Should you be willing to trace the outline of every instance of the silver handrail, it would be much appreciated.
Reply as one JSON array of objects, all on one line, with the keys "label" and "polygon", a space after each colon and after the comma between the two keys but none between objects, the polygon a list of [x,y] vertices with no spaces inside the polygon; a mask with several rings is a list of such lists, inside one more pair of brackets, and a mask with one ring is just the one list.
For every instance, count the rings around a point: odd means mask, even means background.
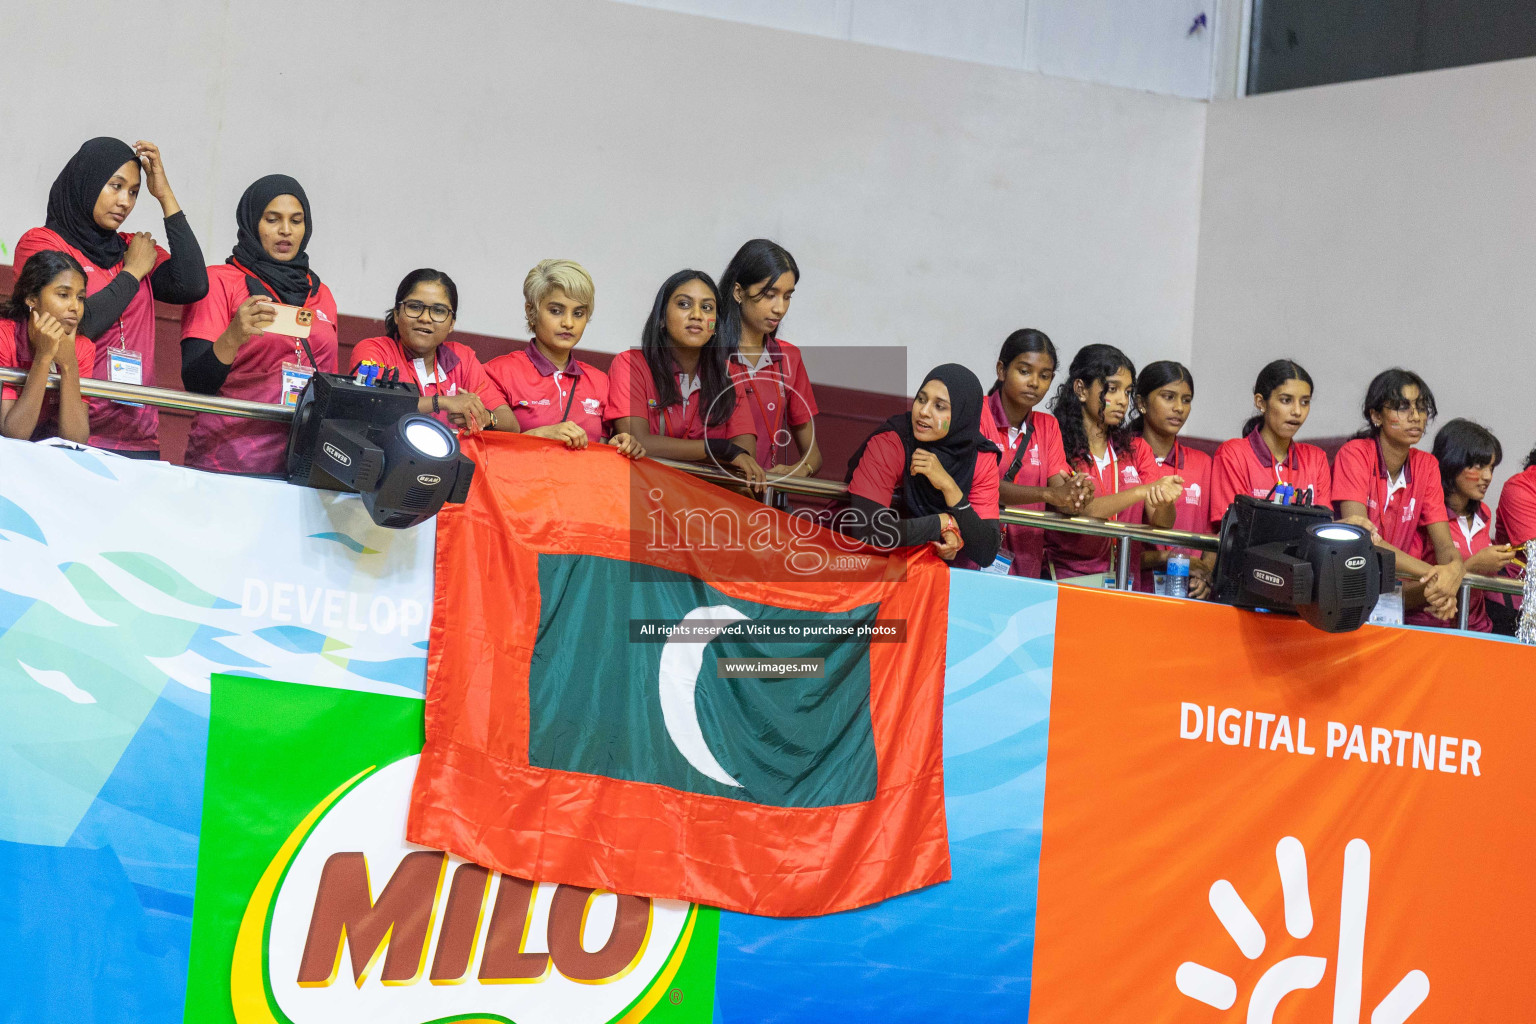
[{"label": "silver handrail", "polygon": [[[1117,542],[1117,588],[1126,590],[1129,584],[1129,558],[1133,541],[1205,551],[1217,551],[1217,536],[1026,509],[1008,506],[1002,510],[1001,521],[1006,524],[1031,526],[1048,530],[1108,538]],[[82,395],[146,404],[166,408],[280,422],[291,421],[292,407],[202,395],[175,390],[82,378],[80,384]],[[835,500],[846,497],[847,489],[843,483],[802,477],[787,477],[771,481],[774,490],[810,497]],[[1467,573],[1460,595],[1460,628],[1466,628],[1467,600],[1473,588],[1514,595],[1524,593],[1520,581]],[[740,485],[741,479],[715,466],[656,458],[656,462],[721,484]],[[0,382],[24,384],[27,376],[25,371],[0,368]],[[50,374],[48,387],[58,388],[59,376]],[[1412,574],[1398,572],[1399,579],[1412,580]]]},{"label": "silver handrail", "polygon": [[[83,396],[110,399],[184,411],[207,413],[279,422],[291,421],[293,410],[287,406],[210,396],[170,389],[83,378],[79,382]],[[0,369],[0,382],[25,384],[27,372],[13,369]],[[57,390],[60,377],[51,373],[48,378],[48,388]]]}]

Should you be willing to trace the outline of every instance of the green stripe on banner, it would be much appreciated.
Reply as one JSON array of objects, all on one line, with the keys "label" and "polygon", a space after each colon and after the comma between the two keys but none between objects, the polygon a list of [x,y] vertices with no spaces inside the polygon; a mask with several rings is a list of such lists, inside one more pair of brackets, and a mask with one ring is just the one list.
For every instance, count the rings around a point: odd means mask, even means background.
[{"label": "green stripe on banner", "polygon": [[[870,714],[869,639],[819,636],[766,642],[749,635],[754,626],[831,627],[844,634],[875,623],[878,604],[836,613],[814,613],[732,598],[695,577],[644,565],[586,555],[539,554],[540,624],[529,677],[530,726],[529,757],[535,767],[593,774],[782,807],[823,807],[869,801],[876,792],[877,764]],[[820,677],[721,677],[719,659],[765,659],[821,660]],[[645,632],[648,622],[689,626],[690,639]],[[705,643],[711,626],[732,628]]]}]

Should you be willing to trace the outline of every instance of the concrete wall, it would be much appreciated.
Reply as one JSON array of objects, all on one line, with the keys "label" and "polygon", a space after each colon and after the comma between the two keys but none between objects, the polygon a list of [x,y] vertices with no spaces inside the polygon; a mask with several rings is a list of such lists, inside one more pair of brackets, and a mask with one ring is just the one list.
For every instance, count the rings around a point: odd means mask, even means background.
[{"label": "concrete wall", "polygon": [[1230,434],[1247,414],[1254,375],[1267,359],[1292,355],[1309,368],[1319,385],[1308,432],[1314,435],[1350,433],[1361,424],[1359,408],[1370,377],[1398,363],[1420,372],[1435,391],[1443,419],[1469,415],[1494,430],[1507,450],[1499,485],[1536,441],[1536,404],[1532,403],[1533,327],[1536,321],[1536,190],[1532,183],[1536,147],[1536,58],[1273,94],[1209,106],[1194,345],[1199,395],[1191,429],[1213,436]]},{"label": "concrete wall", "polygon": [[[229,254],[237,196],[258,175],[285,170],[305,184],[314,206],[313,264],[347,313],[380,316],[403,272],[429,264],[459,280],[465,331],[522,337],[521,277],[537,259],[562,255],[585,262],[598,281],[597,313],[585,344],[610,353],[634,344],[656,288],[669,272],[691,264],[718,273],[739,243],[761,233],[794,250],[805,275],[783,335],[810,348],[811,371],[832,383],[902,393],[932,364],[957,358],[985,370],[1007,332],[1023,325],[1044,327],[1069,350],[1094,340],[1120,343],[1139,359],[1188,356],[1192,329],[1204,103],[599,0],[337,4],[238,0],[198,7],[149,0],[110,15],[94,4],[0,5],[0,36],[12,45],[0,69],[0,118],[9,144],[0,172],[0,244],[42,221],[49,183],[82,139],[98,133],[155,140],[211,263]],[[867,365],[840,347],[903,345],[909,366]],[[159,230],[155,203],[145,194],[127,227]]]}]

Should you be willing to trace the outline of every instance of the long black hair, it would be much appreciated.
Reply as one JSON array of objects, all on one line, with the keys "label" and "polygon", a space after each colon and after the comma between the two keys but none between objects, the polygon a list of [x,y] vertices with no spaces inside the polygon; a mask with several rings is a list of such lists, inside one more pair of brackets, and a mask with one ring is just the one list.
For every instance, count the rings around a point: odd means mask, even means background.
[{"label": "long black hair", "polygon": [[[1293,360],[1287,359],[1279,359],[1268,364],[1260,371],[1253,388],[1253,394],[1263,399],[1267,403],[1272,394],[1290,380],[1299,380],[1315,390],[1312,379],[1305,369]],[[1245,437],[1261,427],[1264,422],[1264,414],[1261,412],[1249,418],[1243,426],[1240,436]]]},{"label": "long black hair", "polygon": [[0,317],[21,322],[29,321],[30,312],[25,299],[38,296],[59,274],[71,271],[79,275],[83,283],[87,278],[80,263],[70,254],[55,250],[40,250],[26,261],[15,281],[9,299],[0,309]]},{"label": "long black hair", "polygon": [[[1146,365],[1136,377],[1134,392],[1135,399],[1146,401],[1153,392],[1172,383],[1182,382],[1187,384],[1193,394],[1194,383],[1191,371],[1182,364],[1172,360],[1160,360]],[[1133,401],[1130,420],[1130,430],[1133,436],[1140,436],[1143,429],[1143,415]]]},{"label": "long black hair", "polygon": [[688,281],[699,280],[714,294],[717,310],[716,331],[701,348],[697,370],[700,380],[700,401],[707,412],[706,424],[717,427],[728,420],[736,407],[736,392],[718,330],[718,311],[720,307],[720,289],[706,272],[685,268],[671,275],[658,290],[641,337],[641,350],[651,373],[659,407],[663,409],[682,404],[683,399],[676,382],[677,366],[672,354],[672,344],[665,327],[667,308],[675,292]]},{"label": "long black hair", "polygon": [[[1074,382],[1082,381],[1086,392],[1097,382],[1107,389],[1107,379],[1124,368],[1134,381],[1136,374],[1135,366],[1127,356],[1116,347],[1104,344],[1092,344],[1078,351],[1072,360],[1067,378],[1059,387],[1051,405],[1051,410],[1059,425],[1068,462],[1073,465],[1091,462],[1093,458],[1083,421],[1085,406],[1075,393]],[[1116,454],[1123,455],[1130,451],[1132,437],[1128,415],[1119,427],[1107,430],[1107,441]]]},{"label": "long black hair", "polygon": [[1356,434],[1356,438],[1375,439],[1380,435],[1381,427],[1371,420],[1371,413],[1383,414],[1393,407],[1401,409],[1406,405],[1403,395],[1405,389],[1411,385],[1418,389],[1420,400],[1427,405],[1427,420],[1433,420],[1438,413],[1433,393],[1418,374],[1402,368],[1395,367],[1378,373],[1370,382],[1362,407],[1362,415],[1365,421],[1364,428]]},{"label": "long black hair", "polygon": [[727,358],[739,349],[742,320],[741,304],[735,298],[735,286],[740,285],[745,293],[749,293],[752,286],[762,282],[770,284],[787,272],[793,274],[797,284],[800,278],[798,266],[792,255],[782,246],[768,239],[756,238],[744,243],[730,261],[719,282],[719,304],[720,316],[717,335]]},{"label": "long black hair", "polygon": [[[998,355],[998,361],[1004,368],[1005,373],[1015,359],[1022,355],[1034,353],[1044,353],[1049,357],[1054,371],[1060,363],[1056,348],[1051,340],[1044,332],[1029,327],[1012,332],[1005,340]],[[986,394],[991,395],[1000,389],[1002,380],[995,380]]]},{"label": "long black hair", "polygon": [[386,335],[392,339],[399,340],[399,331],[395,314],[399,306],[417,285],[423,283],[437,283],[442,285],[448,293],[452,317],[456,318],[458,310],[459,300],[456,284],[446,273],[430,268],[420,268],[412,271],[404,277],[398,286],[394,302],[384,318]]},{"label": "long black hair", "polygon": [[1456,479],[1465,469],[1486,466],[1497,467],[1502,460],[1502,447],[1496,436],[1482,425],[1464,418],[1454,418],[1441,426],[1434,438],[1432,452],[1439,463],[1443,492],[1447,497],[1454,492]]}]

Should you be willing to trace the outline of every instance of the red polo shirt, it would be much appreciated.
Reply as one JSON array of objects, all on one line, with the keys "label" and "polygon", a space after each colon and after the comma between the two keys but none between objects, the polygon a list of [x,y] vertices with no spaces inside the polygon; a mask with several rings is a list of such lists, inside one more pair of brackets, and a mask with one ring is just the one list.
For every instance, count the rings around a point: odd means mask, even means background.
[{"label": "red polo shirt", "polygon": [[[1106,538],[1048,530],[1045,539],[1045,557],[1054,569],[1054,578],[1065,579],[1109,571],[1114,542]],[[1108,452],[1109,458],[1102,467],[1093,459],[1073,467],[1088,474],[1095,483],[1095,497],[1109,496],[1157,479],[1162,475],[1148,447],[1143,443],[1139,445],[1133,442],[1127,453]],[[1142,503],[1138,502],[1113,517],[1116,522],[1134,523],[1140,521]]]},{"label": "red polo shirt", "polygon": [[[1005,482],[1028,487],[1046,487],[1052,476],[1071,474],[1064,452],[1059,425],[1054,417],[1037,409],[1030,412],[1026,419],[1028,441],[1023,457],[1019,459],[1019,449],[1025,438],[1025,429],[1013,431],[1002,405],[1001,397],[995,393],[987,397],[981,421],[981,432],[1002,449],[1001,473],[1005,474],[1017,459],[1019,467],[1012,479]],[[1010,575],[1039,578],[1043,569],[1045,531],[1038,528],[1019,526],[1003,526],[1001,550],[1011,557]],[[1032,510],[1046,510],[1044,503],[1020,506]]]},{"label": "red polo shirt", "polygon": [[729,368],[746,403],[753,422],[757,439],[757,460],[763,468],[788,463],[791,439],[787,428],[803,425],[819,411],[798,347],[770,336],[758,361],[752,365],[739,352],[730,359]]},{"label": "red polo shirt", "polygon": [[662,409],[658,407],[657,394],[649,367],[640,349],[630,349],[617,355],[609,368],[609,391],[603,415],[604,420],[611,422],[623,417],[645,417],[651,434],[689,440],[718,439],[754,434],[753,422],[740,386],[736,387],[736,407],[724,424],[705,426],[704,417],[708,411],[699,409],[701,389],[695,386],[699,378],[686,379],[684,374],[678,373],[679,391],[684,394],[683,404]]},{"label": "red polo shirt", "polygon": [[[849,494],[864,497],[886,507],[893,507],[894,495],[908,469],[908,460],[900,437],[893,431],[885,430],[870,438],[849,485]],[[968,499],[980,519],[995,520],[999,517],[999,472],[997,459],[987,453],[977,457]]]},{"label": "red polo shirt", "polygon": [[558,369],[534,344],[525,349],[498,357],[485,364],[485,372],[509,403],[522,431],[570,420],[586,431],[591,442],[604,438],[603,411],[609,395],[609,377],[600,370],[571,356],[564,370]]},{"label": "red polo shirt", "polygon": [[[382,336],[362,340],[352,350],[350,373],[355,373],[361,362],[370,361],[383,367],[399,370],[400,380],[416,384],[423,395],[449,397],[464,393],[476,393],[488,410],[494,410],[507,403],[500,390],[490,379],[473,350],[466,345],[449,340],[442,343],[435,353],[435,375],[424,382],[425,362],[411,355],[397,339]],[[438,412],[435,417],[445,424],[449,423],[447,412]]]},{"label": "red polo shirt", "polygon": [[[218,471],[269,474],[284,473],[289,424],[200,413],[194,416],[186,445],[185,464],[193,468]],[[274,404],[283,403],[282,368],[285,363],[309,367],[309,360],[297,339],[268,332],[255,336],[239,348],[220,392],[220,396]],[[228,326],[238,308],[250,295],[245,273],[230,264],[207,267],[209,290],[205,298],[183,308],[181,337],[216,341]],[[337,372],[338,360],[337,310],[329,289],[323,284],[304,306],[316,312],[307,341],[322,372]]]},{"label": "red polo shirt", "polygon": [[[33,366],[33,358],[27,321],[0,321],[0,366],[28,370]],[[57,390],[48,390],[44,396],[36,426],[30,440],[37,441],[58,435],[58,416],[60,397]],[[74,341],[77,364],[82,378],[93,377],[94,345],[89,340],[77,335]],[[11,401],[20,399],[23,386],[6,383],[0,386],[0,399]]]},{"label": "red polo shirt", "polygon": [[[1177,475],[1183,479],[1183,491],[1177,504],[1173,529],[1191,533],[1212,534],[1209,510],[1212,457],[1204,452],[1184,445],[1175,439],[1174,446],[1165,460],[1157,458],[1145,441],[1138,437],[1132,443],[1145,447],[1154,461],[1159,477]],[[1153,592],[1152,570],[1143,570],[1138,588],[1145,593]],[[1192,561],[1204,553],[1195,549],[1169,548],[1170,553],[1187,555]],[[1144,505],[1137,504],[1135,522],[1145,523]],[[1135,544],[1135,564],[1139,564],[1142,545]]]},{"label": "red polo shirt", "polygon": [[[1494,534],[1495,543],[1515,545],[1521,562],[1525,561],[1524,546],[1526,542],[1536,537],[1536,466],[1524,470],[1505,482],[1499,496]],[[1514,579],[1523,579],[1523,571],[1513,564],[1504,566],[1503,574]],[[1509,598],[1518,609],[1521,597],[1513,596]]]},{"label": "red polo shirt", "polygon": [[1263,440],[1260,429],[1256,429],[1245,437],[1228,440],[1219,446],[1211,467],[1209,515],[1211,523],[1218,523],[1237,494],[1249,494],[1263,499],[1277,483],[1291,484],[1299,492],[1312,487],[1314,505],[1331,508],[1331,473],[1326,455],[1321,448],[1294,440],[1284,460],[1278,463]]},{"label": "red polo shirt", "polygon": [[1367,516],[1385,541],[1414,558],[1424,558],[1424,550],[1434,551],[1424,531],[1429,525],[1448,521],[1438,461],[1431,453],[1411,448],[1402,470],[1403,485],[1389,494],[1390,482],[1384,456],[1378,441],[1371,439],[1354,439],[1344,444],[1335,455],[1332,483],[1332,498],[1335,504],[1345,501],[1360,502],[1366,506]]},{"label": "red polo shirt", "polygon": [[[1464,562],[1491,543],[1493,513],[1486,504],[1479,503],[1470,522],[1456,516],[1450,517],[1449,528],[1452,539]],[[1486,596],[1484,591],[1473,588],[1468,605],[1468,630],[1491,633],[1492,625],[1486,609]],[[1426,611],[1420,610],[1408,614],[1404,621],[1410,624],[1455,629],[1455,621],[1447,622],[1435,618]],[[1425,560],[1435,565],[1436,559],[1433,544],[1426,535],[1421,540]]]},{"label": "red polo shirt", "polygon": [[[94,361],[87,376],[100,380],[110,380],[110,348],[125,348],[139,354],[142,362],[142,384],[154,385],[155,313],[150,275],[145,276],[121,316],[96,340],[92,355]],[[89,399],[91,428],[90,445],[130,451],[158,450],[158,410],[152,406],[135,407],[106,399]],[[59,234],[42,226],[25,232],[14,247],[13,264],[18,274],[31,256],[44,249],[65,252],[77,259],[86,273],[86,294],[92,295],[109,285],[125,269],[122,262],[111,268],[97,268],[84,253],[68,244]],[[171,257],[167,251],[157,245],[154,270]],[[126,244],[134,237],[132,233],[118,232]]]}]

